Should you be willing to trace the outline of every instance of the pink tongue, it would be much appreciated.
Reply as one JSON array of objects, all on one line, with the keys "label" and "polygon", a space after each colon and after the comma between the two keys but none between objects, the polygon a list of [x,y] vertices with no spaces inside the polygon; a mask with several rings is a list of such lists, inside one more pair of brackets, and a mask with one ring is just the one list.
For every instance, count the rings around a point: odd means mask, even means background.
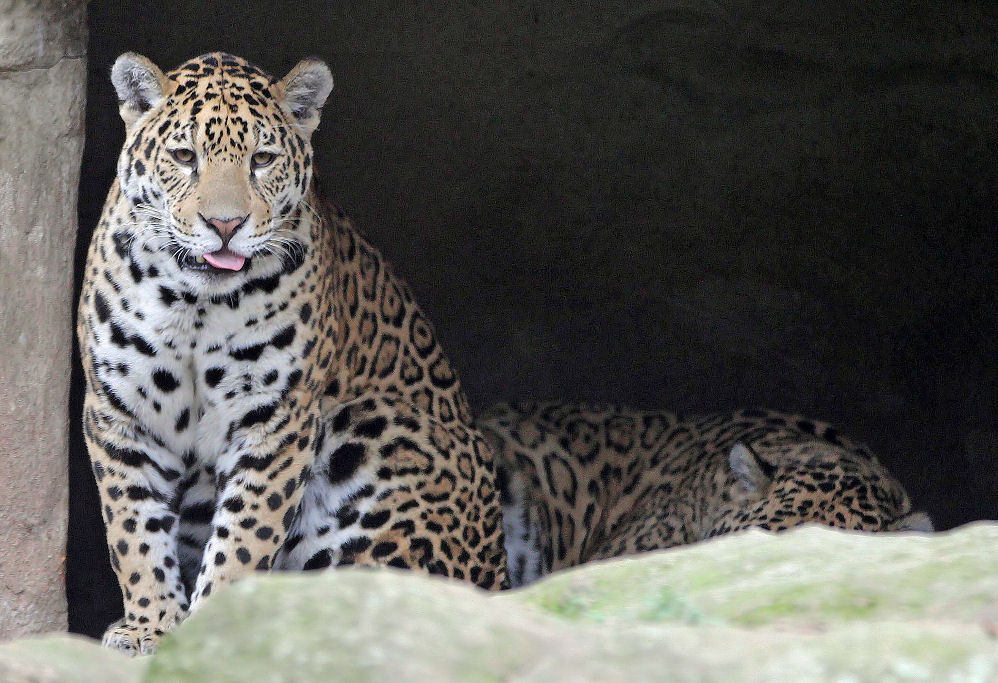
[{"label": "pink tongue", "polygon": [[203,259],[216,268],[237,271],[243,267],[246,257],[234,253],[227,249],[227,247],[213,253],[205,253]]}]

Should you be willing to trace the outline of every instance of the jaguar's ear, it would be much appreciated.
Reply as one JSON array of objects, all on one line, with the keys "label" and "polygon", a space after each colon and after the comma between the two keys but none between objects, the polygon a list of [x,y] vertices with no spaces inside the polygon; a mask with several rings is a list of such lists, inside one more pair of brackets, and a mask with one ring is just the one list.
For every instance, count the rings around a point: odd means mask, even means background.
[{"label": "jaguar's ear", "polygon": [[126,125],[126,130],[130,130],[136,121],[147,111],[162,102],[166,88],[166,79],[162,71],[148,59],[135,53],[129,52],[119,56],[112,67],[111,79],[118,96],[120,114]]},{"label": "jaguar's ear", "polygon": [[333,77],[327,65],[317,58],[311,57],[300,61],[278,84],[279,95],[306,136],[310,136],[319,123],[319,112],[333,88]]},{"label": "jaguar's ear", "polygon": [[738,441],[732,449],[729,455],[729,465],[736,478],[738,486],[744,493],[752,495],[762,494],[770,485],[772,480],[772,466],[764,462],[744,443]]}]

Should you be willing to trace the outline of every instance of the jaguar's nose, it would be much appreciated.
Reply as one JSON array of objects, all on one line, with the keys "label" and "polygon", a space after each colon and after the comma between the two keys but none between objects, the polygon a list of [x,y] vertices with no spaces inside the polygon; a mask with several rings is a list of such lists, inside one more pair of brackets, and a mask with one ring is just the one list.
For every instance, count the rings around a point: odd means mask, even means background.
[{"label": "jaguar's nose", "polygon": [[229,218],[207,218],[202,215],[201,218],[223,239],[223,246],[227,245],[232,236],[246,221],[248,216]]}]

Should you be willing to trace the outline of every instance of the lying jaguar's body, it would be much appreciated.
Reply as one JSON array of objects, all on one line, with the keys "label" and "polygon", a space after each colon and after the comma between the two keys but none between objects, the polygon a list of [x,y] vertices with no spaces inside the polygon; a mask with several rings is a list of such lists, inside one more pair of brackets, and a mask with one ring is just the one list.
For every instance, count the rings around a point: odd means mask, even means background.
[{"label": "lying jaguar's body", "polygon": [[912,511],[910,499],[898,481],[863,447],[842,436],[827,424],[774,411],[747,410],[682,419],[672,413],[603,406],[544,403],[500,405],[485,412],[479,423],[497,454],[510,575],[514,586],[522,585],[550,572],[590,561],[689,543],[752,526],[778,531],[811,521],[847,529],[874,531],[932,530],[928,516]]}]

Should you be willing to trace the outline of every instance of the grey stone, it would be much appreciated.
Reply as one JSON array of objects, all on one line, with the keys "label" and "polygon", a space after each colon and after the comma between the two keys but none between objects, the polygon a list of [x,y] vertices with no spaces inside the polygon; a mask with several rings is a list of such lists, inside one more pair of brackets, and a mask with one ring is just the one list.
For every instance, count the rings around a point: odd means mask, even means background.
[{"label": "grey stone", "polygon": [[681,548],[678,552],[658,552],[587,565],[553,575],[532,589],[513,592],[509,597],[577,621],[602,622],[684,621],[690,623],[712,622],[749,627],[766,625],[806,631],[862,621],[984,623],[998,603],[998,524],[977,523],[939,534],[863,534],[810,525],[779,534],[755,530]]},{"label": "grey stone", "polygon": [[144,670],[148,664],[148,660],[129,660],[118,653],[102,648],[93,641],[79,636],[51,635],[42,637],[25,638],[14,642],[0,645],[0,681],[7,683],[131,683],[139,681]]},{"label": "grey stone", "polygon": [[86,3],[78,0],[0,0],[0,72],[17,70],[49,68],[62,59],[80,59],[85,57],[86,43]]},{"label": "grey stone", "polygon": [[252,672],[267,680],[679,680],[755,681],[760,680],[985,680],[998,674],[998,647],[984,622],[998,597],[998,525],[979,525],[948,534],[927,537],[848,534],[823,528],[805,528],[781,535],[751,532],[681,549],[595,564],[553,576],[525,590],[492,596],[466,586],[402,573],[351,571],[247,581],[230,589],[183,625],[149,666],[149,680],[241,680]]},{"label": "grey stone", "polygon": [[998,524],[979,524],[941,535],[864,535],[808,526],[780,535],[755,532],[731,535],[693,546],[593,564],[551,576],[525,589],[492,595],[462,583],[397,571],[348,569],[322,573],[258,576],[224,589],[166,639],[156,656],[136,661],[60,636],[19,641],[0,647],[0,673],[17,672],[26,680],[82,682],[84,673],[100,670],[108,681],[362,681],[432,680],[437,681],[948,681],[989,682],[998,677],[998,648],[993,621],[998,613]]},{"label": "grey stone", "polygon": [[65,628],[64,562],[67,507],[67,408],[71,351],[71,317],[77,188],[83,143],[85,2],[0,2],[0,293],[0,455],[0,597],[0,638]]}]

